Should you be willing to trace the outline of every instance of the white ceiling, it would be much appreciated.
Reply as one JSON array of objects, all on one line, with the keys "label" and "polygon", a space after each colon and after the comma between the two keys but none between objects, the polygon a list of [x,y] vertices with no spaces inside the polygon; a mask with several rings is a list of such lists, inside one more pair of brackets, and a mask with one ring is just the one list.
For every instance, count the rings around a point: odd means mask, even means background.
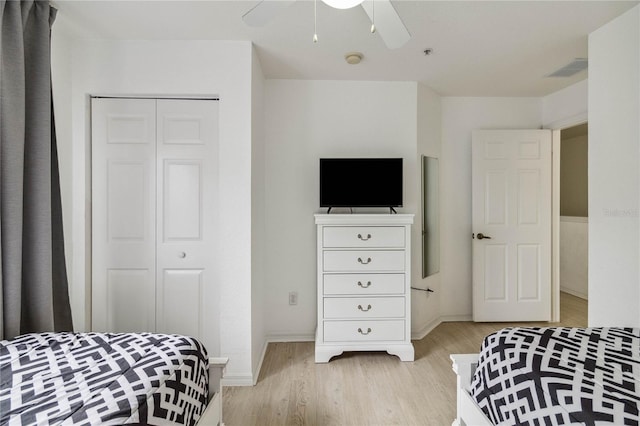
[{"label": "white ceiling", "polygon": [[[60,11],[53,30],[74,37],[105,38],[116,39],[249,40],[255,43],[265,77],[287,79],[417,81],[429,86],[443,96],[544,96],[586,78],[586,70],[570,78],[550,78],[544,77],[576,58],[587,57],[588,34],[640,2],[636,1],[423,1],[393,0],[393,4],[413,37],[407,44],[396,50],[388,50],[378,35],[369,33],[370,21],[361,6],[346,10],[333,9],[318,0],[318,44],[313,44],[313,0],[300,0],[288,7],[266,26],[254,29],[245,25],[240,17],[259,2],[255,0],[209,1],[59,0],[53,2]],[[344,60],[344,54],[353,51],[363,52],[364,60],[358,65],[348,65]],[[432,47],[433,55],[425,56],[422,51]]]}]

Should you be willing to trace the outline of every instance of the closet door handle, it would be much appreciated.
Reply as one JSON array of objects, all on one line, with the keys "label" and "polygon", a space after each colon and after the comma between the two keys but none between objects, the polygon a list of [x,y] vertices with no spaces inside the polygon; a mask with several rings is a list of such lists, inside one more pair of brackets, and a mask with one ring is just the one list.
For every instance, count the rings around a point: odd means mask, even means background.
[{"label": "closet door handle", "polygon": [[358,305],[358,307],[357,308],[363,312],[369,312],[367,311],[371,310],[372,306],[369,304],[368,304],[366,309],[363,308],[362,305]]},{"label": "closet door handle", "polygon": [[357,234],[358,239],[359,239],[363,241],[369,241],[367,240],[371,239],[371,234],[367,234],[366,238],[365,236],[364,238],[361,234]]},{"label": "closet door handle", "polygon": [[370,263],[372,259],[370,258],[371,257],[367,258],[366,262],[361,259],[363,258],[358,257],[358,262],[364,265],[368,264]]},{"label": "closet door handle", "polygon": [[363,335],[367,335],[372,331],[371,328],[367,328],[367,331],[365,332],[363,332],[361,328],[358,328],[358,332]]},{"label": "closet door handle", "polygon": [[365,286],[361,281],[358,281],[357,284],[359,286],[362,288],[366,288],[370,287],[371,283],[371,281],[368,281]]},{"label": "closet door handle", "polygon": [[186,258],[186,252],[180,252],[178,255],[178,257],[182,259]]}]

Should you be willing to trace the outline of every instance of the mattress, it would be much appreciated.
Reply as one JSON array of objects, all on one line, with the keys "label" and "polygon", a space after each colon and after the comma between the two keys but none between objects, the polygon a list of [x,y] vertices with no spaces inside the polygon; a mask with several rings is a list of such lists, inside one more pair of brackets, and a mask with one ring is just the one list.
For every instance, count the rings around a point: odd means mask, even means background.
[{"label": "mattress", "polygon": [[531,425],[594,424],[638,425],[640,421],[640,328],[507,328],[486,337],[482,345],[479,363],[472,381],[470,393],[487,417],[496,425]]},{"label": "mattress", "polygon": [[119,425],[127,423],[154,425],[194,425],[206,407],[208,390],[207,353],[202,344],[195,339],[183,336],[145,333],[138,334],[78,333],[42,333],[24,335],[0,342],[0,425]]}]

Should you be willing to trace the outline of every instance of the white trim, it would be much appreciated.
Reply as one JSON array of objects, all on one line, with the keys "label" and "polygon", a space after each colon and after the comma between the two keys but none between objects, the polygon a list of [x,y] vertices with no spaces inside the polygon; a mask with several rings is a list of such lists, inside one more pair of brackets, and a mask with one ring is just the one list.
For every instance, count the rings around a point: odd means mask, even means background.
[{"label": "white trim", "polygon": [[552,303],[551,322],[560,322],[560,274],[559,270],[560,260],[560,210],[559,206],[560,202],[560,166],[561,130],[588,122],[588,112],[584,111],[575,115],[549,123],[545,127],[552,130],[552,190],[552,298]]},{"label": "white trim", "polygon": [[552,130],[552,178],[551,199],[552,205],[551,216],[551,246],[551,315],[550,322],[560,322],[560,177],[561,155],[561,130]]},{"label": "white trim", "polygon": [[244,375],[240,374],[241,375],[229,375],[225,376],[222,380],[222,386],[253,386],[254,384],[252,375],[248,374]]},{"label": "white trim", "polygon": [[588,113],[589,112],[585,111],[580,113],[573,116],[558,120],[547,124],[545,128],[553,130],[561,130],[588,122]]},{"label": "white trim", "polygon": [[169,94],[171,95],[163,94],[96,94],[89,94],[90,98],[106,98],[121,99],[125,98],[140,99],[174,99],[197,100],[214,100],[219,101],[220,99],[218,95],[189,94]]},{"label": "white trim", "polygon": [[257,384],[262,366],[265,358],[269,343],[305,342],[311,342],[315,340],[315,334],[300,334],[278,333],[273,333],[266,336],[261,352],[260,359],[251,375],[228,375],[223,378],[222,386],[254,386]]},{"label": "white trim", "polygon": [[443,322],[440,317],[439,317],[430,321],[423,327],[419,330],[412,332],[411,340],[421,340],[425,337],[439,325]]},{"label": "white trim", "polygon": [[587,223],[589,222],[588,217],[565,216],[560,216],[560,222],[564,222],[581,223]]},{"label": "white trim", "polygon": [[269,342],[266,338],[264,342],[261,352],[260,359],[253,372],[252,385],[254,386],[256,385],[258,381],[261,368],[265,358]]},{"label": "white trim", "polygon": [[268,334],[266,339],[267,343],[275,343],[298,342],[311,342],[315,341],[315,333],[305,334],[277,333]]},{"label": "white trim", "polygon": [[441,322],[473,322],[473,318],[472,315],[447,315],[445,316],[441,316],[440,319]]},{"label": "white trim", "polygon": [[584,293],[571,290],[561,286],[560,289],[561,292],[564,292],[579,298],[586,300],[588,300],[588,295]]}]

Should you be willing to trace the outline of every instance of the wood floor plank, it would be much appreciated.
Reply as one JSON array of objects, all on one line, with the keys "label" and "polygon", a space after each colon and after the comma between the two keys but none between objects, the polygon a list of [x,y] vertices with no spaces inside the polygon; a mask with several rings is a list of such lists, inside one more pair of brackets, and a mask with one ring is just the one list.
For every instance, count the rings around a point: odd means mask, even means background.
[{"label": "wood floor plank", "polygon": [[401,362],[397,357],[381,352],[372,353],[350,352],[334,358],[328,364],[314,364],[314,342],[278,343],[269,344],[257,385],[253,387],[223,387],[223,415],[226,426],[299,425],[450,425],[455,416],[456,404],[455,375],[451,370],[450,353],[477,353],[485,336],[504,327],[517,325],[587,327],[587,301],[562,292],[561,297],[561,323],[486,323],[456,322],[442,323],[423,339],[414,342],[416,362]]}]

